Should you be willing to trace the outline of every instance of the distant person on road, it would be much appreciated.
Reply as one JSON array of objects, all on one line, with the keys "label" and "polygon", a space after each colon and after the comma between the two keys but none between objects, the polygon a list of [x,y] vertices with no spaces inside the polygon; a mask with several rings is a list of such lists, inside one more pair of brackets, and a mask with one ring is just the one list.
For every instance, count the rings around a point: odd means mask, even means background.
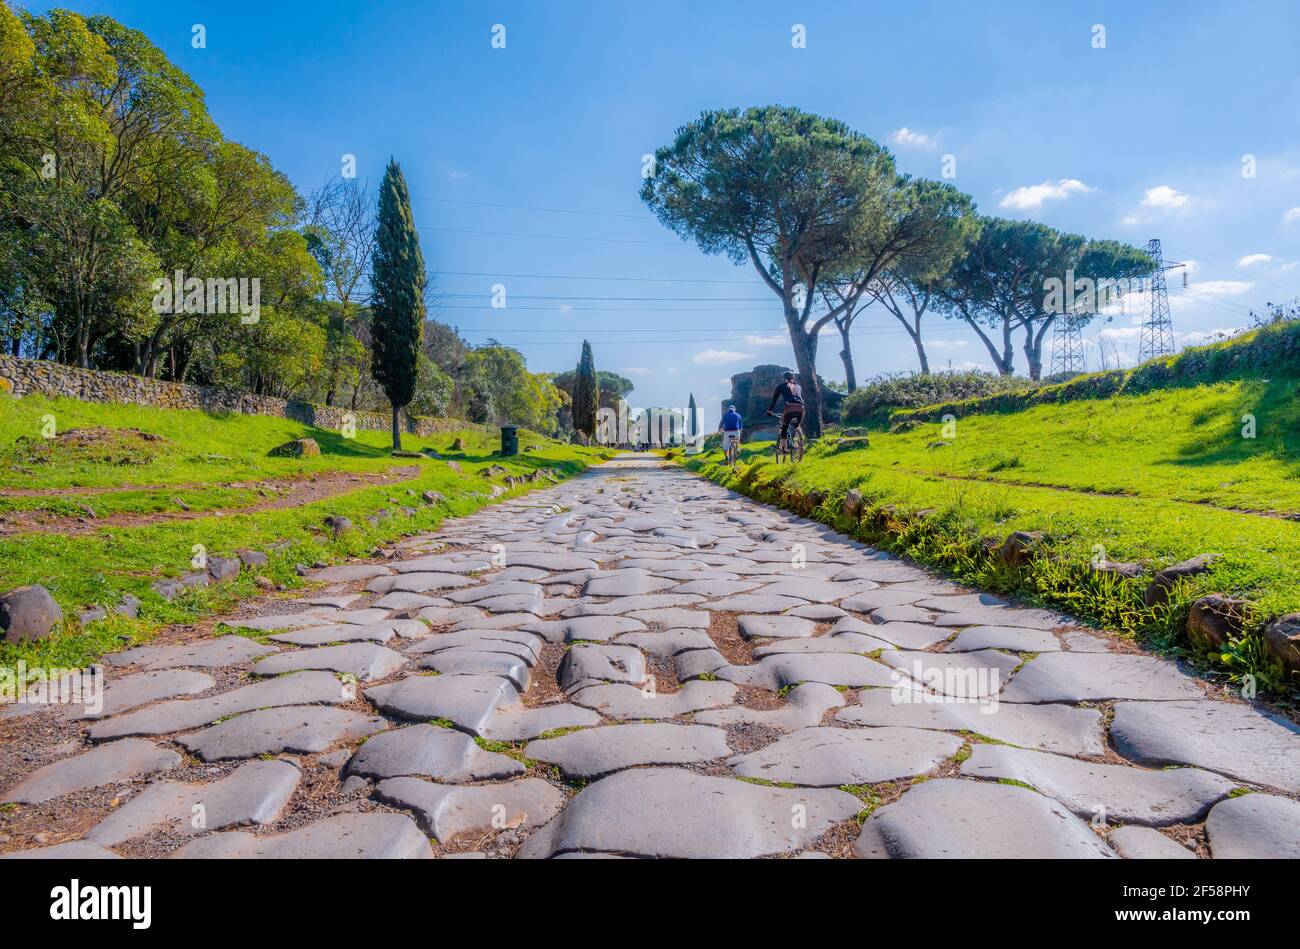
[{"label": "distant person on road", "polygon": [[775,389],[767,414],[776,417],[774,410],[779,400],[784,400],[784,408],[780,420],[780,429],[777,441],[786,438],[788,430],[792,425],[797,427],[801,423],[805,408],[801,388],[792,371],[786,370],[783,375],[783,381]]},{"label": "distant person on road", "polygon": [[722,447],[725,453],[730,445],[734,442],[738,449],[741,438],[743,421],[741,416],[737,411],[734,405],[729,405],[726,413],[722,416],[718,430],[722,435]]}]

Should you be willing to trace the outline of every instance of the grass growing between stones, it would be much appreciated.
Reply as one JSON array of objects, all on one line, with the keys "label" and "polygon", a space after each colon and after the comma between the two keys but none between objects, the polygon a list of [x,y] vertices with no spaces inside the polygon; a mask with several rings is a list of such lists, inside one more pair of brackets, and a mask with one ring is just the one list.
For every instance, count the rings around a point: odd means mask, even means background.
[{"label": "grass growing between stones", "polygon": [[[1292,702],[1300,685],[1268,657],[1257,631],[1271,618],[1300,609],[1300,522],[1283,516],[1300,511],[1300,443],[1290,435],[1300,426],[1300,379],[1241,378],[1201,385],[962,417],[946,431],[942,423],[922,423],[899,433],[872,432],[867,446],[837,453],[834,435],[813,446],[799,465],[775,465],[770,444],[746,445],[735,473],[716,451],[678,459],[687,467],[742,493],[804,513],[880,547],[942,570],[975,587],[1062,609],[1162,650],[1188,656],[1236,683],[1251,675],[1260,688]],[[1249,600],[1245,636],[1210,655],[1192,648],[1181,633],[1190,602],[1213,591]],[[1141,597],[1153,571],[1204,553],[1223,555],[1210,572],[1178,584],[1167,604],[1149,610]],[[1047,554],[1013,569],[988,556],[984,541],[1000,541],[1013,531],[1042,531]],[[1143,562],[1150,569],[1136,581],[1097,574],[1089,569],[1094,559]],[[863,515],[844,517],[840,504],[851,488],[863,494]]]},{"label": "grass growing between stones", "polygon": [[[29,584],[45,585],[64,610],[65,625],[50,638],[32,643],[0,644],[0,668],[25,661],[29,667],[82,667],[112,650],[147,640],[165,625],[191,623],[260,593],[255,574],[290,589],[303,586],[295,566],[367,556],[379,545],[437,527],[445,518],[464,516],[493,501],[489,489],[506,475],[480,476],[479,471],[495,464],[518,478],[546,468],[566,478],[609,456],[606,451],[567,445],[522,431],[520,444],[537,448],[508,458],[493,455],[498,437],[483,430],[461,430],[427,437],[403,436],[404,449],[434,451],[439,458],[392,458],[387,433],[358,431],[355,438],[280,418],[183,411],[0,395],[0,512],[44,503],[56,515],[71,505],[88,504],[96,513],[155,510],[154,497],[181,497],[193,511],[211,511],[207,516],[94,527],[79,532],[35,531],[0,535],[0,591]],[[231,581],[188,590],[169,603],[149,588],[152,581],[189,572],[197,543],[210,555],[229,556],[244,548],[266,552],[270,562]],[[311,478],[337,478],[344,473],[367,478],[339,493],[295,505],[240,513],[239,504],[266,498],[255,486],[232,488],[232,483],[310,482]],[[42,424],[52,415],[60,432],[90,428],[110,430],[89,447],[72,438],[63,452],[42,438]],[[92,604],[111,609],[127,593],[142,601],[138,619],[116,615],[80,628],[77,615]],[[269,449],[302,436],[316,439],[322,455],[305,458],[268,457]],[[329,514],[349,518],[354,528],[335,538],[321,523]],[[161,437],[162,441],[112,435],[128,428]],[[509,490],[507,498],[550,483],[545,479]],[[428,490],[442,498],[430,505],[419,497]],[[383,509],[390,514],[371,525],[366,518]],[[30,489],[61,492],[32,498]],[[464,447],[448,449],[458,437]],[[99,490],[76,496],[81,488]]]}]

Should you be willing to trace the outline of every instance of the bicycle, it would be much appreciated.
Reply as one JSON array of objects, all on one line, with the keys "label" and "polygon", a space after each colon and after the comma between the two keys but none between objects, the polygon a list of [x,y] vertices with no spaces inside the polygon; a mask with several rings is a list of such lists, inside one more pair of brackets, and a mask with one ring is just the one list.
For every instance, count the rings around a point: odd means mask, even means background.
[{"label": "bicycle", "polygon": [[[799,416],[797,421],[788,428],[785,438],[778,437],[774,448],[777,464],[781,463],[787,459],[794,463],[801,461],[804,454],[805,443],[802,431],[802,416]],[[767,413],[774,418],[780,418],[773,412]]]},{"label": "bicycle", "polygon": [[726,463],[734,470],[737,464],[739,451],[739,439],[729,439],[724,433],[724,454]]}]

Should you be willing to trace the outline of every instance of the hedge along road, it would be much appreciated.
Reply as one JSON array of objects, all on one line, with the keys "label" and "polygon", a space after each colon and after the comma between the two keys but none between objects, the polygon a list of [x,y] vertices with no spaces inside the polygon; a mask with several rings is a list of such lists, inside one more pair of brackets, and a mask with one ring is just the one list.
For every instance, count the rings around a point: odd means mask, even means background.
[{"label": "hedge along road", "polygon": [[[230,856],[620,855],[698,857],[822,854],[837,857],[1300,856],[1298,728],[1067,616],[979,595],[795,515],[760,505],[654,459],[624,456],[562,484],[491,506],[403,542],[393,559],[317,570],[318,591],[226,619],[242,633],[214,638],[175,628],[150,645],[111,656],[103,710],[89,722],[65,705],[13,716],[0,725],[8,753],[0,775],[2,849],[40,854]],[[189,819],[197,803],[208,817],[200,828]]]}]

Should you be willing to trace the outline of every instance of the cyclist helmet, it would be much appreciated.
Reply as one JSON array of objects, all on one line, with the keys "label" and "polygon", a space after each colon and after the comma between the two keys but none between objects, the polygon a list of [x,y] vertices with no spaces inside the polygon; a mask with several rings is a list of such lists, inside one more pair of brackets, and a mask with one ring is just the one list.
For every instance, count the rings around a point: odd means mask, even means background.
[{"label": "cyclist helmet", "polygon": [[787,381],[792,381],[795,377],[794,371],[786,370],[783,374],[783,379]]}]

